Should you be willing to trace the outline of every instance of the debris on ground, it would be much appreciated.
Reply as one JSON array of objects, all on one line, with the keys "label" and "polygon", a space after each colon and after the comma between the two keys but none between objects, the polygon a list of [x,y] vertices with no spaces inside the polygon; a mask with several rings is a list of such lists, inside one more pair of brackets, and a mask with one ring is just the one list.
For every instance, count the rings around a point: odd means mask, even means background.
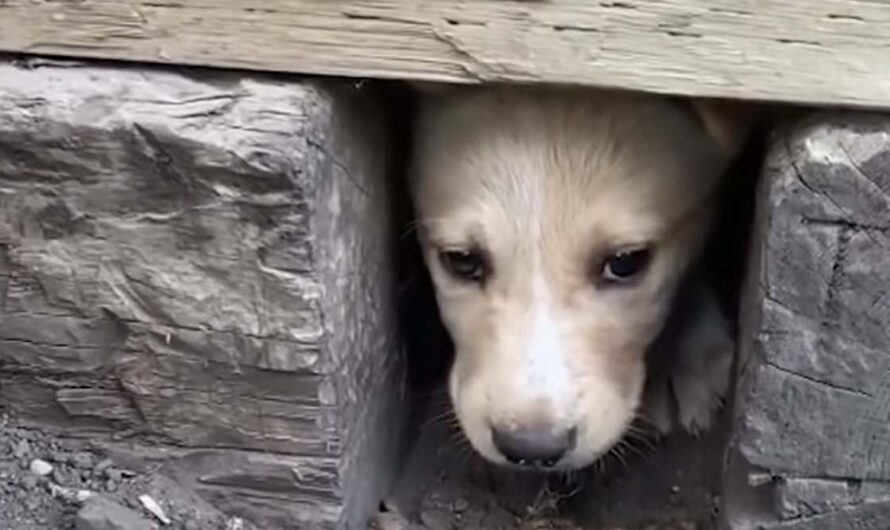
[{"label": "debris on ground", "polygon": [[[0,530],[257,530],[253,525],[239,518],[222,513],[198,496],[150,469],[134,469],[116,461],[100,447],[87,440],[67,438],[0,415]],[[550,482],[529,474],[520,474],[503,479],[493,468],[466,454],[429,442],[448,438],[448,433],[428,432],[422,436],[418,448],[409,460],[398,499],[384,502],[372,525],[374,530],[706,530],[699,523],[682,517],[655,524],[622,526],[597,525],[564,516],[563,504],[573,493],[550,488]],[[671,485],[667,488],[673,497],[682,494],[689,486]]]},{"label": "debris on ground", "polygon": [[[488,464],[459,442],[461,434],[450,423],[434,419],[448,417],[435,407],[426,414],[432,419],[417,422],[423,425],[390,498],[383,503],[374,523],[376,530],[706,530],[712,528],[715,494],[720,478],[715,461],[719,459],[722,440],[716,435],[691,441],[683,439],[667,441],[660,447],[661,458],[650,458],[643,452],[630,467],[631,455],[601,469],[566,476],[505,470]],[[443,445],[442,440],[459,441]]]},{"label": "debris on ground", "polygon": [[116,462],[100,448],[85,440],[55,436],[46,430],[17,422],[6,416],[0,416],[0,530],[257,530],[240,519],[224,514],[193,493],[187,491],[171,480],[148,469],[134,470]]}]

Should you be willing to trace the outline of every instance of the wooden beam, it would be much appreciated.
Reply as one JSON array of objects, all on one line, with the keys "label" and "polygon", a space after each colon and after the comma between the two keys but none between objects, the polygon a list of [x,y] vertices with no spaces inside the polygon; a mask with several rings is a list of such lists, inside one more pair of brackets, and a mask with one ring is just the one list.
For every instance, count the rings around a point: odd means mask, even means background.
[{"label": "wooden beam", "polygon": [[468,83],[495,81],[611,86],[665,93],[865,107],[890,107],[890,4],[863,0],[339,0],[5,0],[0,3],[0,51],[236,68],[319,75],[408,79]]}]

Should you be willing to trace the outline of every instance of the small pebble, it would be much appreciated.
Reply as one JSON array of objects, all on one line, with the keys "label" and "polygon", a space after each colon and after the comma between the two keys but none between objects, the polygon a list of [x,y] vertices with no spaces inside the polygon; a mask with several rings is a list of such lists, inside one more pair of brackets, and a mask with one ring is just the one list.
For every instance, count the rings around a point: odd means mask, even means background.
[{"label": "small pebble", "polygon": [[94,471],[96,473],[100,473],[111,467],[113,464],[112,460],[108,459],[104,459],[95,466]]},{"label": "small pebble", "polygon": [[67,477],[61,467],[55,467],[51,473],[53,481],[60,484],[65,484],[67,481]]},{"label": "small pebble", "polygon": [[81,488],[84,486],[84,482],[79,474],[75,472],[67,477],[67,485],[74,488]]},{"label": "small pebble", "polygon": [[226,530],[242,530],[244,525],[243,524],[243,520],[237,517],[234,517],[227,521],[226,526]]},{"label": "small pebble", "polygon": [[79,453],[74,453],[69,456],[68,460],[70,464],[82,470],[88,470],[93,467],[94,463],[94,459],[92,455],[88,453],[82,452],[77,452]]},{"label": "small pebble", "polygon": [[38,476],[46,476],[53,472],[53,466],[48,462],[44,460],[40,459],[34,459],[30,464],[29,468],[31,472]]},{"label": "small pebble", "polygon": [[48,488],[50,492],[54,497],[65,500],[70,500],[68,499],[73,498],[74,492],[62,486],[53,483],[49,483]]},{"label": "small pebble", "polygon": [[23,439],[19,441],[14,450],[14,454],[16,458],[23,458],[28,456],[31,452],[30,443],[26,440]]},{"label": "small pebble", "polygon": [[88,490],[84,490],[82,489],[77,492],[75,497],[76,501],[81,503],[91,498],[95,494]]},{"label": "small pebble", "polygon": [[33,434],[30,430],[22,428],[18,428],[17,431],[19,437],[24,439],[29,440],[33,438]]},{"label": "small pebble", "polygon": [[146,510],[159,520],[162,524],[167,525],[171,523],[171,521],[167,516],[162,508],[151,496],[143,494],[138,497],[139,501]]},{"label": "small pebble", "polygon": [[37,476],[28,474],[29,475],[23,475],[20,480],[20,484],[24,490],[33,490],[37,488],[38,482]]}]

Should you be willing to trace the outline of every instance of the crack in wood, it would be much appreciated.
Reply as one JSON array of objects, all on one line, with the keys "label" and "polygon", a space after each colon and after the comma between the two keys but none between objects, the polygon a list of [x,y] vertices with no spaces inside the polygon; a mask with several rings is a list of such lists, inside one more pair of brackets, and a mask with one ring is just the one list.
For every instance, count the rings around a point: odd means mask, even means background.
[{"label": "crack in wood", "polygon": [[458,61],[458,66],[462,72],[476,83],[487,81],[485,73],[489,67],[481,61],[472,53],[468,50],[455,38],[444,31],[432,26],[431,30],[436,39],[445,44],[459,57],[466,59],[466,61]]},{"label": "crack in wood", "polygon": [[763,363],[771,368],[794,378],[803,380],[816,385],[838,391],[862,397],[873,398],[872,394],[859,389],[847,387],[816,378],[793,370],[783,366],[767,358],[763,358]]},{"label": "crack in wood", "polygon": [[826,19],[833,20],[845,21],[858,22],[863,23],[868,21],[864,17],[856,15],[850,14],[846,14],[830,13],[826,15]]},{"label": "crack in wood", "polygon": [[[848,247],[850,240],[850,229],[842,226],[837,230],[836,241],[836,250],[833,256],[831,270],[826,287],[826,293],[823,308],[821,312],[824,316],[820,325],[824,329],[837,325],[843,309],[842,305],[837,301],[837,291],[845,276],[845,263],[847,256]],[[827,348],[826,338],[820,338],[820,345]]]},{"label": "crack in wood", "polygon": [[874,231],[883,233],[890,232],[890,225],[869,224],[859,223],[844,219],[818,218],[810,217],[805,215],[801,217],[801,223],[819,226],[833,227],[841,230],[845,229],[852,232],[863,231]]},{"label": "crack in wood", "polygon": [[821,42],[814,40],[801,39],[789,38],[776,38],[775,41],[782,44],[797,45],[804,45],[809,46],[820,47],[825,46]]},{"label": "crack in wood", "polygon": [[888,199],[890,199],[890,194],[870,175],[863,169],[861,165],[851,154],[846,146],[839,140],[838,145],[849,163],[855,170],[855,174],[868,182],[883,196]]}]

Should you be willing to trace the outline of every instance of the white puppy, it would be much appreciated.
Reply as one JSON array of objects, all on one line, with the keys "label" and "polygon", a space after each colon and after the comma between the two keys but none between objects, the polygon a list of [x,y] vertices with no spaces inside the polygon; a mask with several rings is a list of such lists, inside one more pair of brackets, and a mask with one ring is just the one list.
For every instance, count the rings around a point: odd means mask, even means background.
[{"label": "white puppy", "polygon": [[[584,89],[510,87],[455,88],[424,99],[419,113],[411,185],[424,257],[432,277],[443,321],[455,343],[456,357],[449,378],[449,390],[461,427],[475,449],[490,461],[551,469],[581,468],[608,451],[626,432],[643,407],[646,353],[663,328],[682,277],[701,249],[709,229],[718,180],[741,143],[743,131],[719,104],[684,104],[657,96]],[[673,367],[666,376],[672,383],[682,425],[691,430],[707,428],[716,403],[726,391],[733,346],[718,310],[704,302],[686,331]],[[660,429],[669,430],[667,393],[654,384],[653,403],[646,403]]]}]

